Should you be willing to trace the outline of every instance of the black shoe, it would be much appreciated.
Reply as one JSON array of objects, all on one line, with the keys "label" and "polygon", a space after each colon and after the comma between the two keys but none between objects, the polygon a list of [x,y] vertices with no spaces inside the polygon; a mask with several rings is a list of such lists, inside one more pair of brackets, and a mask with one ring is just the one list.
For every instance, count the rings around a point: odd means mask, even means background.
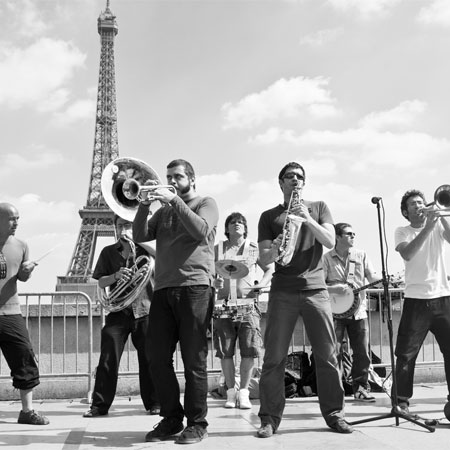
[{"label": "black shoe", "polygon": [[95,406],[92,406],[87,412],[83,414],[83,417],[88,418],[92,418],[102,416],[104,416],[108,414],[108,411],[106,411],[102,410]]},{"label": "black shoe", "polygon": [[402,414],[409,414],[409,403],[406,401],[400,401],[398,404],[398,412]]},{"label": "black shoe", "polygon": [[192,426],[187,426],[176,440],[176,444],[189,444],[196,443],[200,442],[208,436],[207,429],[200,425],[196,425]]},{"label": "black shoe", "polygon": [[22,409],[19,414],[18,421],[19,424],[41,425],[45,425],[49,424],[49,421],[47,417],[42,415],[36,411],[32,410],[25,412]]},{"label": "black shoe", "polygon": [[183,423],[179,419],[173,418],[165,418],[161,421],[155,425],[154,430],[150,431],[145,437],[145,442],[157,442],[165,440],[178,433],[183,430]]},{"label": "black shoe", "polygon": [[339,433],[352,433],[354,430],[352,426],[342,418],[339,418],[334,422],[330,424],[329,425],[330,428]]},{"label": "black shoe", "polygon": [[275,432],[273,426],[270,424],[266,423],[262,423],[260,428],[257,431],[257,437],[262,438],[268,438],[272,436]]},{"label": "black shoe", "polygon": [[160,413],[160,405],[154,405],[147,410],[150,415],[159,415]]}]

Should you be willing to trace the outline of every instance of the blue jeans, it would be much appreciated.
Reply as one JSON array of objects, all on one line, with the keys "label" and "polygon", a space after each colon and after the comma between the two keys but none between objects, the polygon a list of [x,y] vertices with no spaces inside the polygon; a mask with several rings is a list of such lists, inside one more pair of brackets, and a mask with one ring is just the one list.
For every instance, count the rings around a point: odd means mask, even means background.
[{"label": "blue jeans", "polygon": [[344,339],[346,330],[348,336],[353,355],[351,374],[354,394],[360,386],[368,390],[369,386],[368,380],[369,370],[371,361],[368,350],[368,332],[366,319],[358,319],[350,318],[348,319],[336,319],[334,323],[337,342],[337,355],[340,369],[342,370],[342,343]]},{"label": "blue jeans", "polygon": [[395,352],[396,358],[396,375],[397,393],[399,401],[407,401],[413,396],[413,385],[415,365],[418,354],[429,330],[434,334],[444,358],[444,365],[446,378],[449,392],[450,392],[450,297],[447,296],[428,300],[422,299],[405,298],[399,326]]},{"label": "blue jeans", "polygon": [[[213,289],[207,285],[194,285],[160,289],[154,292],[150,310],[150,325],[149,340],[151,369],[161,406],[161,416],[182,420],[186,416],[188,426],[199,425],[206,428],[208,383],[207,364],[208,344],[207,333],[210,323],[214,304]],[[185,384],[184,410],[180,402],[180,389],[173,365],[173,357],[178,341],[180,345],[181,354],[184,366]]]},{"label": "blue jeans", "polygon": [[266,329],[264,338],[265,352],[260,384],[260,407],[259,416],[263,424],[270,423],[276,431],[280,423],[285,405],[284,379],[286,362],[290,342],[298,316],[302,315],[307,335],[311,344],[315,360],[320,410],[327,424],[333,424],[339,418],[343,417],[344,395],[336,354],[336,340],[329,297],[327,290],[312,290],[296,292],[270,291],[267,315]]}]

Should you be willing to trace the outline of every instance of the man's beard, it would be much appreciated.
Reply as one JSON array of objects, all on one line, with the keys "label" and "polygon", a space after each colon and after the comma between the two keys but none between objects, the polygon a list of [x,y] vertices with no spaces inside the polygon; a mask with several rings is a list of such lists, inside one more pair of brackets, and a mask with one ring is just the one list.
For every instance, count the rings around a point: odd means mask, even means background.
[{"label": "man's beard", "polygon": [[183,195],[188,193],[191,189],[191,182],[189,181],[187,186],[183,187],[184,188],[179,189],[180,194]]}]

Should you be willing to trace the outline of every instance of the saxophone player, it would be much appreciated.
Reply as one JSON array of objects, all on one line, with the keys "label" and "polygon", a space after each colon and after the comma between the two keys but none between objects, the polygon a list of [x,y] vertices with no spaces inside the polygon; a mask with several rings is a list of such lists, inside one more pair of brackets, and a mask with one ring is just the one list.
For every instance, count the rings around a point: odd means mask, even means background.
[{"label": "saxophone player", "polygon": [[[324,276],[322,262],[323,246],[330,249],[334,246],[335,236],[332,216],[326,204],[322,201],[307,201],[302,199],[302,192],[305,185],[305,170],[298,162],[290,162],[281,169],[278,177],[279,185],[282,191],[284,203],[262,213],[258,227],[258,240],[260,257],[263,264],[276,263],[271,285],[264,342],[265,352],[260,383],[260,408],[259,415],[262,424],[256,435],[261,438],[269,438],[276,432],[280,424],[285,405],[284,380],[286,358],[293,331],[299,314],[303,316],[304,325],[313,350],[316,367],[319,401],[321,412],[328,426],[333,430],[340,433],[350,433],[354,430],[344,419],[344,395],[336,353],[336,340],[330,302]],[[293,215],[301,217],[300,231],[290,240],[283,239],[283,234],[290,233],[286,218]],[[280,260],[280,244],[285,241],[282,250],[284,254],[289,248],[293,256],[290,261]],[[292,196],[297,197],[298,201],[291,201]]]},{"label": "saxophone player", "polygon": [[[99,362],[97,366],[95,384],[90,409],[82,416],[89,418],[107,415],[115,396],[117,384],[120,361],[125,344],[130,334],[138,355],[140,393],[145,409],[152,415],[159,414],[160,408],[150,370],[148,348],[146,344],[148,332],[150,302],[152,294],[152,283],[148,282],[136,298],[128,307],[109,313],[106,317],[105,324],[101,332],[101,345]],[[133,274],[131,267],[138,256],[148,253],[143,248],[134,244],[132,232],[132,223],[116,215],[114,221],[116,232],[118,239],[116,243],[105,247],[101,252],[94,271],[93,278],[97,279],[100,288],[113,287],[118,283],[127,283],[131,278]]]}]

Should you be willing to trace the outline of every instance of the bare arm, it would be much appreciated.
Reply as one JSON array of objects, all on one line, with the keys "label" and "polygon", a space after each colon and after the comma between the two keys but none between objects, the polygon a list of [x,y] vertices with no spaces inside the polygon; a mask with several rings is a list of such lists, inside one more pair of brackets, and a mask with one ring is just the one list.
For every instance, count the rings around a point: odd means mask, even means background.
[{"label": "bare arm", "polygon": [[444,230],[444,231],[443,235],[445,240],[449,243],[450,243],[450,225],[447,218],[445,217],[441,217],[440,220],[443,226]]},{"label": "bare arm", "polygon": [[400,254],[404,260],[408,261],[412,259],[417,253],[423,245],[426,240],[436,224],[437,218],[435,215],[429,214],[426,220],[425,225],[414,239],[409,242],[402,242],[397,245],[396,249]]},{"label": "bare arm", "polygon": [[267,286],[270,282],[275,269],[274,264],[274,263],[268,264],[270,265],[264,265],[258,258],[258,265],[263,271],[263,276],[258,284],[259,286],[263,287]]},{"label": "bare arm", "polygon": [[267,266],[275,262],[278,257],[278,254],[281,242],[282,235],[280,234],[277,238],[273,240],[273,241],[269,239],[262,241],[258,243],[259,253],[259,257],[263,265]]},{"label": "bare arm", "polygon": [[292,212],[302,218],[304,222],[302,226],[308,226],[316,239],[324,246],[329,249],[333,248],[335,244],[335,231],[334,227],[331,223],[327,223],[319,224],[310,214],[309,208],[305,204],[301,203]]}]

